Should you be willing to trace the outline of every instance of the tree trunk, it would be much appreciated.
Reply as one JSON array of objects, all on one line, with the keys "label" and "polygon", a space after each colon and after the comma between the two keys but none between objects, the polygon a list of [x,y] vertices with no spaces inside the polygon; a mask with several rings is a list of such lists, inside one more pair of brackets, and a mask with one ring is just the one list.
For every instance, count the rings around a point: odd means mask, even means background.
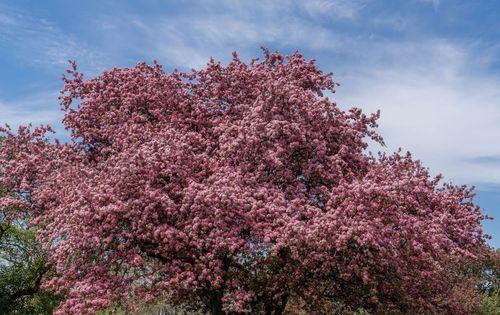
[{"label": "tree trunk", "polygon": [[223,311],[222,295],[221,292],[215,291],[217,292],[212,292],[209,297],[209,308],[212,315],[226,315],[225,311]]},{"label": "tree trunk", "polygon": [[281,315],[284,311],[286,307],[288,300],[288,295],[286,294],[284,295],[283,295],[279,301],[272,301],[275,303],[270,303],[265,305],[265,314],[268,315]]}]

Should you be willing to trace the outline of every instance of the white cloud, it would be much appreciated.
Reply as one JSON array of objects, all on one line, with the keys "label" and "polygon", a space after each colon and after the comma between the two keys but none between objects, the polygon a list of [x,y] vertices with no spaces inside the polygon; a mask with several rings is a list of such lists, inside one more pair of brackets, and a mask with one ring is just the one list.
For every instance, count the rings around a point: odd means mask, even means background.
[{"label": "white cloud", "polygon": [[419,2],[426,3],[432,5],[436,10],[439,5],[440,5],[442,1],[440,0],[418,0]]},{"label": "white cloud", "polygon": [[59,131],[63,129],[60,123],[63,113],[59,110],[58,93],[56,92],[51,92],[47,93],[40,93],[17,99],[13,101],[0,100],[0,118],[1,124],[9,124],[12,128],[16,128],[20,125],[26,125],[31,122],[34,126],[45,124],[49,124],[54,127]]},{"label": "white cloud", "polygon": [[[243,57],[254,57],[255,51],[262,45],[274,48],[277,44],[282,47],[292,47],[296,49],[303,47],[320,51],[337,49],[351,39],[316,23],[315,19],[309,15],[303,16],[296,15],[298,8],[306,13],[312,13],[312,7],[305,8],[300,2],[286,1],[278,2],[266,1],[260,6],[253,6],[246,2],[221,2],[223,7],[215,11],[213,1],[205,1],[203,13],[171,16],[143,17],[129,13],[119,17],[103,16],[95,23],[104,31],[112,30],[117,37],[123,36],[122,43],[126,43],[131,31],[140,42],[133,45],[140,55],[147,59],[158,59],[169,64],[178,66],[195,67],[204,66],[211,56],[227,58],[233,50],[241,53]],[[349,15],[354,16],[354,10]]]},{"label": "white cloud", "polygon": [[[375,45],[363,51],[370,51],[364,62],[357,66],[349,65],[349,69],[341,80],[341,85],[336,94],[337,101],[344,106],[356,105],[369,111],[382,110],[380,129],[387,143],[389,152],[401,147],[411,151],[436,173],[441,172],[448,178],[460,183],[476,184],[487,183],[500,183],[500,163],[492,163],[495,157],[500,155],[500,92],[500,78],[490,75],[482,68],[485,64],[474,62],[478,53],[473,47],[467,47],[440,40],[425,40],[385,43],[379,47]],[[384,60],[383,62],[371,63],[375,60]]]},{"label": "white cloud", "polygon": [[68,64],[68,60],[78,60],[87,70],[95,73],[103,69],[105,59],[103,54],[86,46],[84,42],[59,29],[55,24],[45,19],[36,17],[27,12],[17,10],[13,10],[5,6],[0,6],[0,50],[3,46],[9,48],[1,54],[11,54],[20,62],[34,66],[48,68],[59,66],[66,68]]},{"label": "white cloud", "polygon": [[351,19],[351,20],[357,18],[359,13],[364,6],[366,1],[350,0],[314,0],[310,1],[299,1],[299,6],[301,7],[312,16],[328,16],[336,18]]}]

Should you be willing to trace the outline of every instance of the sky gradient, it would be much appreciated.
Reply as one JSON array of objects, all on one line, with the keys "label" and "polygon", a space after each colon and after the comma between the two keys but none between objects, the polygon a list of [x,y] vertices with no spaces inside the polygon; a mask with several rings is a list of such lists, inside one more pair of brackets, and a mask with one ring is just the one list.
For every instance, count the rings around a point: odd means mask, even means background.
[{"label": "sky gradient", "polygon": [[57,97],[62,84],[61,75],[68,66],[67,59],[76,60],[81,70],[90,78],[109,68],[132,66],[142,60],[149,62],[157,60],[168,70],[203,66],[212,55],[217,60],[228,61],[235,50],[245,60],[261,56],[260,45],[289,55],[298,49],[308,58],[315,58],[323,71],[334,73],[334,80],[341,84],[333,98],[343,108],[360,107],[369,113],[381,109],[380,130],[387,144],[386,148],[371,146],[372,151],[393,151],[400,147],[411,152],[428,166],[433,174],[442,173],[449,182],[476,186],[477,200],[487,214],[498,219],[484,223],[486,232],[492,235],[491,245],[500,248],[500,18],[500,1],[409,0],[405,1],[333,0],[285,1],[79,1],[0,1],[0,122],[14,125],[30,123],[54,125],[61,139],[67,137],[59,122],[61,117]]}]

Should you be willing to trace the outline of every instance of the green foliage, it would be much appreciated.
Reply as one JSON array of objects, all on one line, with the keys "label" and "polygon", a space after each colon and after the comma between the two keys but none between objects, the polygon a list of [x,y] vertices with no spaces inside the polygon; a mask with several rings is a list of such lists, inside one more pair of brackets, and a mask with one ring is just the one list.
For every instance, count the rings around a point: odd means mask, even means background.
[{"label": "green foliage", "polygon": [[9,219],[4,212],[0,211],[0,314],[52,314],[53,309],[57,306],[59,300],[48,292],[44,292],[40,287],[43,276],[50,270],[46,264],[46,255],[35,239],[35,229],[28,227],[26,219]]},{"label": "green foliage", "polygon": [[479,266],[477,273],[480,280],[480,292],[482,292],[482,299],[476,315],[500,315],[500,249],[496,250],[492,250],[487,253]]},{"label": "green foliage", "polygon": [[485,295],[482,300],[481,303],[480,307],[477,313],[477,315],[500,315],[500,290],[496,290],[488,295]]}]

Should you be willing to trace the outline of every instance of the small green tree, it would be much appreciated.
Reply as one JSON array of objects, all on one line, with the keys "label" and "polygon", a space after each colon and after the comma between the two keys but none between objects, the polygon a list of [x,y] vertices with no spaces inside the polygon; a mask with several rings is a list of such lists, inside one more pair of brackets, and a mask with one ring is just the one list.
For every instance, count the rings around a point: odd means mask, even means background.
[{"label": "small green tree", "polygon": [[[35,229],[29,226],[29,220],[26,216],[22,218],[16,216],[12,217],[7,215],[7,209],[0,209],[0,314],[52,314],[52,310],[57,306],[59,299],[53,295],[41,289],[42,278],[51,270],[47,265],[46,254],[41,247],[36,241],[35,236]],[[0,195],[5,195],[6,191],[0,191]],[[9,208],[9,212],[13,210]]]},{"label": "small green tree", "polygon": [[487,253],[476,271],[481,281],[479,286],[480,290],[483,295],[479,309],[477,313],[479,315],[495,315],[500,314],[500,249],[492,250]]}]

